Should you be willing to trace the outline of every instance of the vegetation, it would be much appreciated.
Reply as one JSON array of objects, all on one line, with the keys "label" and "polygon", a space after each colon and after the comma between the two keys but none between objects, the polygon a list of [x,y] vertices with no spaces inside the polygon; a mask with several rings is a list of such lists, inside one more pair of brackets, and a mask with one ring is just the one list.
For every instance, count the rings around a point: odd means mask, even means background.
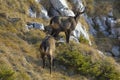
[{"label": "vegetation", "polygon": [[[56,67],[52,74],[52,78],[50,74],[49,76],[49,72],[48,68],[42,69],[40,55],[38,49],[42,39],[47,35],[42,31],[38,30],[34,30],[26,31],[25,26],[27,21],[28,22],[39,22],[45,24],[43,25],[48,25],[48,21],[44,20],[40,18],[30,18],[28,15],[28,11],[29,7],[32,7],[34,11],[35,11],[39,14],[41,10],[41,4],[43,5],[49,3],[48,0],[40,0],[43,2],[40,4],[35,2],[35,0],[0,0],[0,80],[37,80],[41,79],[46,80],[85,80],[93,78],[91,79],[108,80],[106,79],[115,80],[120,80],[119,65],[116,65],[116,62],[112,59],[107,57],[103,58],[95,49],[85,44],[88,44],[88,41],[81,36],[79,40],[81,41],[80,45],[73,42],[69,42],[71,43],[69,44],[64,43],[57,47],[56,53],[58,65],[59,66],[55,65],[55,67]],[[111,39],[106,38],[101,40],[99,39],[95,39],[95,40],[99,47],[98,49],[107,51],[112,48],[111,44],[112,45]],[[95,8],[98,7],[94,5],[94,0],[86,0],[86,5],[88,8],[88,12],[92,17],[95,12]],[[114,8],[118,9],[118,12],[116,9],[115,14],[115,15],[119,16],[119,3],[115,2]],[[85,20],[84,21],[82,16],[81,18],[83,19],[79,20],[81,21],[83,25],[87,26],[89,31],[89,27]],[[67,69],[67,71],[62,70],[59,65],[62,65],[69,69]],[[68,75],[70,70],[71,71],[77,73],[70,76]],[[103,3],[100,3],[100,7],[101,6],[105,8],[105,4],[104,6]],[[46,6],[47,10],[49,10],[49,8],[50,4]],[[118,40],[113,43],[117,44]],[[14,18],[16,19],[14,22]],[[102,0],[97,0],[100,1]],[[98,4],[97,2],[96,5]],[[96,8],[99,9],[101,8]]]},{"label": "vegetation", "polygon": [[14,71],[13,70],[8,68],[7,66],[3,65],[1,65],[0,68],[0,79],[3,80],[13,80]]},{"label": "vegetation", "polygon": [[101,60],[93,62],[92,61],[90,56],[88,54],[87,56],[82,54],[80,53],[82,52],[74,51],[64,51],[58,56],[58,60],[60,63],[61,64],[65,66],[66,66],[67,69],[71,69],[71,68],[76,72],[82,75],[90,77],[89,76],[95,80],[108,80],[106,79],[113,80],[120,80],[120,72],[117,71],[115,67],[116,67],[111,61],[107,60],[106,61],[107,57],[105,60]]},{"label": "vegetation", "polygon": [[80,43],[89,44],[89,41],[86,39],[81,35],[79,39],[79,41]]}]

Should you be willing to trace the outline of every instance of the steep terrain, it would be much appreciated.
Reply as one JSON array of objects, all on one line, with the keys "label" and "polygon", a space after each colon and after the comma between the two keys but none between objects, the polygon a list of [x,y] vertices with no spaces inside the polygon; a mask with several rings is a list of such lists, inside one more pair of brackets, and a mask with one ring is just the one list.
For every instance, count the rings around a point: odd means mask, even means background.
[{"label": "steep terrain", "polygon": [[[0,80],[120,80],[120,67],[119,62],[120,64],[119,56],[120,58],[120,42],[119,37],[120,35],[115,33],[115,34],[108,35],[104,34],[104,31],[108,31],[107,29],[102,31],[101,30],[100,21],[102,22],[102,17],[98,14],[91,11],[91,12],[88,10],[93,10],[93,0],[88,1],[84,0],[84,4],[83,5],[81,0],[58,0],[60,2],[58,3],[54,1],[56,0],[0,0]],[[51,16],[57,15],[62,16],[74,16],[75,13],[77,9],[81,11],[82,10],[84,9],[84,6],[87,6],[87,13],[80,17],[79,23],[76,29],[71,36],[71,40],[69,45],[64,42],[65,37],[64,33],[60,33],[60,34],[63,38],[63,42],[60,40],[61,43],[57,46],[56,53],[55,52],[56,58],[55,65],[51,76],[49,73],[49,67],[45,67],[45,69],[42,68],[42,61],[40,57],[39,46],[42,40],[46,35],[46,34],[42,29],[41,31],[41,26],[37,26],[42,24],[45,28],[49,25],[50,17]],[[116,25],[117,29],[120,28],[119,23],[119,12],[120,11],[115,8],[119,6],[119,2],[118,0],[118,4],[116,1],[114,4],[118,5],[118,6],[114,6],[115,9],[114,14],[118,21]],[[93,26],[90,22],[93,16],[96,21]],[[75,6],[75,5],[77,1],[78,1],[80,6]],[[90,28],[91,24],[94,29],[92,29],[93,32],[90,31],[91,27]],[[100,16],[100,19],[96,19],[96,16]],[[96,31],[95,36],[93,30],[95,30]],[[102,14],[106,15],[107,11]],[[97,0],[95,0],[97,5],[98,4]],[[51,9],[51,6],[54,7],[54,9]],[[27,24],[29,23],[33,23],[31,25]],[[78,31],[77,35],[76,36],[76,31]],[[120,34],[120,31],[116,32]],[[64,7],[60,9],[59,10],[60,7]],[[98,22],[97,24],[97,20],[100,20]],[[114,38],[114,35],[118,35],[116,36]],[[79,7],[83,7],[82,9]],[[109,0],[112,1],[114,0]],[[110,3],[112,6],[111,2]]]}]

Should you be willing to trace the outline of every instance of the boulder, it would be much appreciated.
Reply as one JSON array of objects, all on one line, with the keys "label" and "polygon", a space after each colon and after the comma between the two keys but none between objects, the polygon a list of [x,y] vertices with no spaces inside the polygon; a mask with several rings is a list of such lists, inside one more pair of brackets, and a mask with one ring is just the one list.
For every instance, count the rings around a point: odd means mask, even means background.
[{"label": "boulder", "polygon": [[96,51],[103,57],[104,57],[104,53],[102,51],[98,50]]},{"label": "boulder", "polygon": [[62,8],[68,8],[68,6],[66,0],[50,0],[50,1],[54,8],[58,10]]},{"label": "boulder", "polygon": [[33,28],[37,29],[44,30],[44,25],[43,24],[34,22],[33,24]]},{"label": "boulder", "polygon": [[38,3],[40,3],[41,0],[34,0]]},{"label": "boulder", "polygon": [[115,57],[119,57],[120,55],[120,47],[118,46],[113,46],[112,48],[112,52]]},{"label": "boulder", "polygon": [[81,37],[79,36],[82,36],[87,40],[89,41],[89,45],[92,45],[90,40],[89,37],[88,32],[87,32],[85,27],[79,22],[76,27],[74,31],[72,32],[72,36],[73,36],[78,39]]},{"label": "boulder", "polygon": [[36,12],[31,9],[33,8],[29,8],[28,13],[30,17],[35,18],[36,18],[37,13]]},{"label": "boulder", "polygon": [[66,0],[50,0],[51,3],[55,10],[61,14],[59,15],[66,16],[75,16],[74,12],[71,10],[69,8],[67,4]]},{"label": "boulder", "polygon": [[72,10],[71,10],[67,8],[61,8],[60,11],[61,15],[64,16],[75,16],[75,15]]},{"label": "boulder", "polygon": [[29,29],[34,29],[45,30],[44,27],[44,25],[40,23],[34,22],[28,22],[26,25],[26,29],[31,30]]},{"label": "boulder", "polygon": [[80,43],[78,39],[79,38],[77,38],[73,35],[71,35],[70,38],[70,40],[77,42],[75,43]]},{"label": "boulder", "polygon": [[84,11],[85,7],[82,2],[82,0],[70,0],[71,2],[74,6],[76,10],[74,11],[82,11],[80,12]]},{"label": "boulder", "polygon": [[89,26],[89,30],[90,34],[93,34],[91,35],[96,36],[97,35],[97,31],[93,28],[94,24],[92,20],[92,18],[88,17],[86,13],[84,16],[84,17]]},{"label": "boulder", "polygon": [[50,17],[53,16],[60,16],[59,12],[58,12],[53,8],[51,7],[49,11],[50,12],[48,12]]},{"label": "boulder", "polygon": [[40,17],[44,19],[49,19],[48,13],[46,9],[43,7],[41,8]]},{"label": "boulder", "polygon": [[106,36],[110,35],[108,34],[110,33],[106,30],[108,30],[108,26],[106,24],[106,17],[104,16],[97,17],[99,16],[96,17],[92,19],[94,24],[93,26],[94,26],[98,29],[95,29],[101,32]]},{"label": "boulder", "polygon": [[105,52],[105,55],[110,56],[112,57],[112,53],[110,52]]}]

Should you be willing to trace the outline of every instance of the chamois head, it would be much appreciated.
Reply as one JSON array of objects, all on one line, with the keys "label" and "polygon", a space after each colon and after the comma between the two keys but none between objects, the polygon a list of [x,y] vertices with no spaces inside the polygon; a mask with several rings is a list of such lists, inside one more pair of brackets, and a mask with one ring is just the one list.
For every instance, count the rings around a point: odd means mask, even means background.
[{"label": "chamois head", "polygon": [[[75,19],[77,23],[79,19],[81,14],[85,13],[86,11],[86,7],[84,7],[84,11],[83,8],[80,9],[80,10],[76,11],[76,14],[74,18],[75,18]],[[83,10],[83,11],[79,11],[82,10]]]}]

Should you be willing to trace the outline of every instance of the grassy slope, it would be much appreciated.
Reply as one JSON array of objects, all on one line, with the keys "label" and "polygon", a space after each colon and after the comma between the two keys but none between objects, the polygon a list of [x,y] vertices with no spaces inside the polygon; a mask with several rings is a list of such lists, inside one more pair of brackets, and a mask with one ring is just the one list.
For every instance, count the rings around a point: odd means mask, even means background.
[{"label": "grassy slope", "polygon": [[[24,1],[24,2],[20,0],[1,0],[0,3],[0,13],[4,14],[4,16],[1,16],[0,14],[0,74],[8,73],[12,75],[13,72],[13,76],[11,77],[8,76],[10,75],[5,75],[5,77],[9,79],[6,80],[42,80],[40,79],[49,80],[62,80],[60,79],[67,80],[85,80],[86,78],[82,76],[78,75],[69,76],[66,74],[68,73],[63,70],[59,68],[59,64],[58,66],[52,74],[52,77],[49,73],[49,72],[48,68],[44,69],[42,69],[41,64],[42,66],[41,61],[39,57],[39,50],[38,52],[39,45],[42,39],[44,38],[45,34],[44,32],[37,30],[32,30],[29,32],[25,32],[24,29],[25,23],[28,21],[35,21],[47,24],[47,22],[41,19],[37,19],[29,18],[29,16],[27,14],[28,5],[37,4],[31,1],[33,0],[26,1],[28,2]],[[92,48],[91,48],[87,45],[82,44],[78,47],[74,44],[70,44],[72,45],[84,53],[84,52],[89,53],[90,51],[90,54],[87,54],[92,56],[93,60],[100,59],[100,55],[96,54],[97,52]],[[20,18],[20,21],[12,22],[11,23],[7,17],[14,18]],[[57,53],[63,49],[64,49],[63,47],[59,47]],[[24,8],[20,7],[23,6]],[[37,7],[36,9],[38,9]]]},{"label": "grassy slope", "polygon": [[[24,29],[25,23],[28,21],[34,21],[46,24],[48,23],[44,21],[45,20],[30,18],[27,13],[27,12],[29,5],[34,5],[37,3],[31,2],[34,0],[25,1],[17,0],[19,1],[13,0],[1,0],[0,3],[0,74],[2,74],[7,78],[4,79],[11,80],[42,80],[40,79],[49,80],[62,80],[60,79],[69,80],[77,80],[76,74],[75,78],[76,77],[75,79],[64,74],[66,73],[62,74],[63,72],[59,70],[57,70],[54,72],[52,78],[51,76],[49,73],[49,72],[48,68],[44,69],[41,68],[41,61],[39,57],[39,50],[38,52],[39,45],[41,41],[45,35],[46,34],[41,31],[37,30],[33,30],[29,32],[25,32]],[[9,21],[9,18],[20,18],[20,20],[15,22],[14,23]],[[12,75],[13,72],[14,73],[12,77],[8,76],[11,75]],[[8,73],[10,75],[4,75],[4,74]],[[78,79],[80,79],[79,76]]]}]

